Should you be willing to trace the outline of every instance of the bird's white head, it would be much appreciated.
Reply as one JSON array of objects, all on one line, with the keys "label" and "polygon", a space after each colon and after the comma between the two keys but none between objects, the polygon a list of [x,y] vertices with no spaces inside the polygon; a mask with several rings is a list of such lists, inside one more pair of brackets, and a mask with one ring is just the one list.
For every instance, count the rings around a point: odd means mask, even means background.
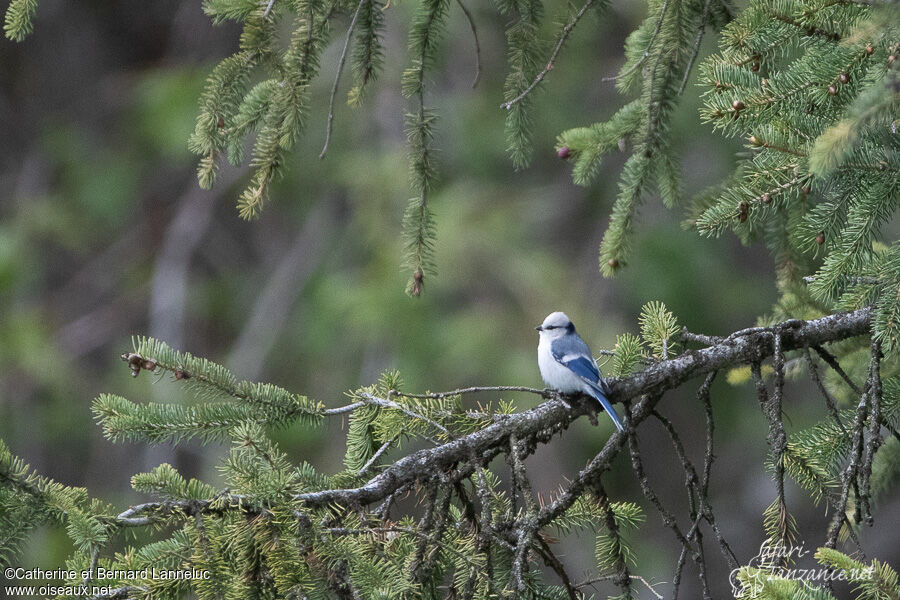
[{"label": "bird's white head", "polygon": [[539,331],[541,337],[545,339],[555,339],[575,331],[574,326],[568,316],[562,312],[554,312],[547,316],[541,325],[535,328]]}]

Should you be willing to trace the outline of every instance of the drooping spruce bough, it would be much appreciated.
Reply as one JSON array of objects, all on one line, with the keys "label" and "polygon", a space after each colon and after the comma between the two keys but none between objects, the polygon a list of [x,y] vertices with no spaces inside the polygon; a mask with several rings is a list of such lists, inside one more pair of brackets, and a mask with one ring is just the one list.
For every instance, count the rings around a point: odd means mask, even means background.
[{"label": "drooping spruce bough", "polygon": [[[758,598],[833,598],[827,592],[793,579],[770,579],[732,552],[711,501],[715,414],[711,385],[718,372],[750,367],[769,430],[769,467],[775,481],[773,502],[763,521],[770,542],[790,542],[793,522],[784,495],[784,477],[789,476],[829,508],[830,519],[823,523],[818,560],[834,568],[859,568],[859,598],[893,598],[900,592],[895,571],[877,561],[867,566],[836,549],[842,538],[858,546],[858,528],[873,521],[872,501],[890,487],[900,461],[900,380],[870,334],[873,311],[867,308],[808,321],[791,320],[717,337],[688,333],[660,303],[649,303],[641,313],[641,336],[621,335],[612,354],[611,399],[625,404],[626,433],[613,433],[598,454],[568,483],[555,491],[534,489],[528,478],[528,456],[592,409],[579,398],[560,398],[553,391],[514,387],[468,388],[444,393],[406,394],[397,373],[385,373],[377,384],[351,392],[348,403],[334,409],[276,386],[242,381],[216,363],[173,350],[158,340],[139,338],[123,357],[136,377],[142,371],[166,373],[198,394],[192,404],[136,404],[118,396],[100,395],[92,410],[107,437],[116,441],[175,443],[192,438],[233,443],[220,465],[225,488],[182,477],[167,463],[131,479],[136,491],[159,498],[122,511],[35,473],[0,445],[0,557],[7,563],[33,527],[47,523],[65,526],[77,549],[66,565],[73,570],[133,571],[137,574],[68,583],[112,586],[97,598],[179,598],[191,590],[200,598],[590,598],[598,584],[619,585],[623,597],[677,597],[684,576],[697,576],[704,598],[711,597],[708,564],[721,560]],[[651,584],[633,570],[628,532],[649,519],[637,503],[609,492],[602,480],[616,458],[629,461],[645,500],[682,546],[671,583]],[[328,476],[309,464],[293,465],[266,433],[267,429],[297,422],[313,428],[334,417],[349,419],[344,470]],[[639,431],[646,420],[656,420],[664,426],[687,483],[691,514],[676,514],[671,499],[658,496],[644,468]],[[697,395],[706,415],[706,449],[701,464],[687,455],[677,428],[664,414],[666,392],[701,380]],[[822,393],[824,420],[810,429],[786,432],[781,412],[790,363],[802,362]],[[584,529],[596,535],[596,576],[580,581],[569,573],[554,549],[559,538]],[[494,394],[529,393],[546,399],[539,406],[518,413],[508,400],[471,410],[463,399],[475,392]],[[115,554],[106,548],[135,527],[151,531],[151,541]],[[191,569],[211,577],[180,580],[141,578],[140,570]],[[833,396],[846,384],[858,400],[858,409],[836,410]],[[867,375],[860,384],[852,379],[861,363]],[[424,447],[403,456],[403,443]],[[842,348],[843,365],[832,352]],[[824,371],[841,379],[840,387]]]},{"label": "drooping spruce bough", "polygon": [[[739,13],[727,0],[649,0],[647,17],[625,42],[625,61],[618,75],[610,78],[622,93],[635,96],[607,121],[562,132],[556,147],[573,162],[573,181],[588,185],[596,175],[603,155],[619,147],[630,154],[621,174],[620,188],[600,250],[600,271],[609,276],[627,262],[637,212],[644,198],[656,190],[669,208],[682,201],[681,169],[668,132],[673,113],[686,86],[698,83],[707,91],[700,119],[724,135],[746,139],[748,150],[733,177],[694,201],[687,224],[710,236],[732,228],[745,240],[763,237],[777,259],[785,318],[805,316],[824,307],[855,308],[877,302],[876,331],[887,348],[895,342],[900,312],[897,248],[872,247],[897,207],[899,169],[897,127],[900,12],[896,4],[847,0],[753,0]],[[323,157],[332,131],[335,100],[342,71],[349,61],[354,79],[346,101],[360,105],[383,66],[382,39],[388,3],[377,0],[204,0],[203,8],[215,23],[231,20],[243,24],[238,52],[222,61],[209,76],[190,146],[199,157],[199,185],[212,186],[220,160],[243,163],[245,142],[253,139],[250,179],[237,204],[243,218],[257,216],[298,137],[305,132],[310,82],[320,74],[320,55],[332,39],[332,24],[340,13],[351,17],[334,74]],[[409,29],[409,63],[402,75],[402,93],[410,99],[407,127],[412,192],[403,223],[410,294],[419,294],[432,267],[434,225],[428,197],[435,183],[434,113],[426,104],[426,83],[449,11],[458,7],[476,32],[472,14],[461,0],[421,0]],[[546,15],[541,0],[501,0],[495,7],[508,21],[507,38],[509,69],[500,112],[505,112],[508,151],[515,166],[527,166],[531,153],[531,93],[544,84],[571,34],[588,11],[605,11],[606,0],[586,0],[563,15]],[[7,37],[21,42],[31,31],[37,0],[11,0],[3,26]],[[718,52],[700,62],[699,77],[692,77],[706,30],[721,31]],[[550,17],[563,22],[550,45],[540,38],[540,25]],[[278,38],[287,29],[289,40]]]}]

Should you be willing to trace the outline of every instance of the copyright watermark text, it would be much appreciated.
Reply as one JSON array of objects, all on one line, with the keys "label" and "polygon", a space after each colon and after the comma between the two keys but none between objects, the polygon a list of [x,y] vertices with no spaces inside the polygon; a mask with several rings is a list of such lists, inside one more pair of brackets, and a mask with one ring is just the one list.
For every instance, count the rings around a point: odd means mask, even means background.
[{"label": "copyright watermark text", "polygon": [[[146,581],[151,580],[207,580],[211,578],[208,571],[199,569],[162,569],[152,568],[137,570],[111,569],[98,566],[92,570],[56,569],[6,567],[3,572],[7,584],[13,584],[4,586],[5,597],[12,598],[60,596],[99,596],[111,594],[117,586],[111,585],[96,585],[96,583],[112,580]],[[79,580],[84,583],[71,584]],[[48,583],[65,581],[69,583]]]}]

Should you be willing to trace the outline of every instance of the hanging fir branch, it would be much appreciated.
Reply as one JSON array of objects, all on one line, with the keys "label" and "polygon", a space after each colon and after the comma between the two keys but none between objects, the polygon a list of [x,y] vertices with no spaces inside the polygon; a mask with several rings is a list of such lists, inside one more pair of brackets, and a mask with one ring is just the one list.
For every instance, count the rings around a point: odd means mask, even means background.
[{"label": "hanging fir branch", "polygon": [[[689,222],[705,235],[718,235],[731,228],[746,241],[763,236],[776,258],[784,305],[821,312],[851,305],[845,295],[880,306],[877,333],[888,352],[894,348],[900,303],[874,288],[854,289],[853,277],[864,271],[893,272],[889,257],[873,247],[896,210],[900,148],[895,129],[898,106],[898,6],[816,0],[752,1],[736,18],[726,0],[652,0],[645,21],[626,39],[624,64],[614,80],[622,94],[638,90],[637,97],[604,122],[563,132],[558,141],[559,156],[572,160],[574,182],[587,185],[596,177],[603,155],[617,148],[629,152],[600,252],[600,271],[610,276],[627,262],[638,211],[645,197],[655,189],[670,208],[682,197],[680,166],[670,147],[669,120],[691,77],[705,30],[722,30],[718,53],[702,62],[699,81],[706,89],[701,117],[726,136],[743,138],[750,150],[731,179],[696,201]],[[301,0],[261,3],[227,0],[207,0],[202,6],[214,23],[232,20],[243,24],[239,50],[213,69],[201,98],[198,120],[188,146],[199,156],[198,175],[202,187],[212,186],[220,159],[241,164],[246,141],[255,136],[249,163],[254,171],[238,202],[239,213],[247,219],[258,215],[305,125],[309,86],[319,71],[319,55],[330,40],[330,22],[339,14],[353,15],[337,71],[341,72],[352,40],[354,83],[347,100],[357,105],[383,64],[382,33],[386,6],[376,1]],[[407,118],[412,190],[403,222],[409,294],[418,295],[433,268],[434,222],[430,200],[435,180],[434,113],[424,103],[425,74],[436,54],[449,1],[422,0],[410,30],[410,66],[403,75],[403,90],[415,103]],[[606,2],[589,0],[566,16],[551,51],[545,55],[539,34],[545,19],[541,0],[508,0],[497,5],[501,13],[513,17],[506,34],[510,68],[505,93],[508,148],[515,166],[526,165],[531,154],[529,104],[587,10],[605,8]],[[36,0],[12,0],[6,14],[5,33],[18,41],[30,33]],[[293,19],[288,40],[279,40],[279,22]],[[800,288],[800,279],[816,269],[807,291]]]},{"label": "hanging fir branch", "polygon": [[411,28],[409,38],[409,47],[412,63],[403,74],[403,92],[406,97],[415,99],[414,110],[407,114],[407,138],[409,145],[409,167],[412,187],[416,196],[409,200],[403,222],[403,229],[406,252],[406,266],[412,271],[406,290],[410,296],[420,296],[424,285],[425,275],[433,272],[434,223],[428,197],[434,186],[436,173],[434,159],[433,141],[435,116],[425,105],[425,80],[427,69],[431,66],[449,5],[449,0],[427,0],[420,5]]},{"label": "hanging fir branch", "polygon": [[360,5],[359,15],[356,30],[356,42],[354,47],[353,62],[354,86],[348,94],[348,103],[352,106],[358,106],[362,101],[370,83],[375,80],[382,67],[384,54],[381,42],[383,35],[385,5],[377,0],[364,0]]},{"label": "hanging fir branch", "polygon": [[619,90],[625,93],[640,84],[640,97],[622,108],[608,121],[566,131],[560,135],[557,144],[560,155],[574,160],[573,178],[577,184],[586,185],[596,176],[603,155],[617,148],[631,150],[621,176],[618,195],[613,207],[608,228],[600,247],[600,271],[610,277],[626,262],[638,208],[654,184],[668,207],[674,206],[681,198],[680,167],[669,149],[668,130],[670,118],[692,69],[702,35],[707,26],[719,27],[730,18],[730,10],[724,2],[666,0],[651,3],[648,16],[626,42],[626,61],[615,80]]}]

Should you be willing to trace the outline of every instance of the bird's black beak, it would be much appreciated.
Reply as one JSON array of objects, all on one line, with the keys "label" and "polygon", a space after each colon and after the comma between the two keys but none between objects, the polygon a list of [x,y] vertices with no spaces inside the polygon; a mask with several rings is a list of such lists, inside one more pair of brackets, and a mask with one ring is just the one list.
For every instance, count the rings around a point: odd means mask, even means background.
[{"label": "bird's black beak", "polygon": [[543,327],[540,325],[534,328],[536,329],[534,330],[541,331],[543,330]]}]

